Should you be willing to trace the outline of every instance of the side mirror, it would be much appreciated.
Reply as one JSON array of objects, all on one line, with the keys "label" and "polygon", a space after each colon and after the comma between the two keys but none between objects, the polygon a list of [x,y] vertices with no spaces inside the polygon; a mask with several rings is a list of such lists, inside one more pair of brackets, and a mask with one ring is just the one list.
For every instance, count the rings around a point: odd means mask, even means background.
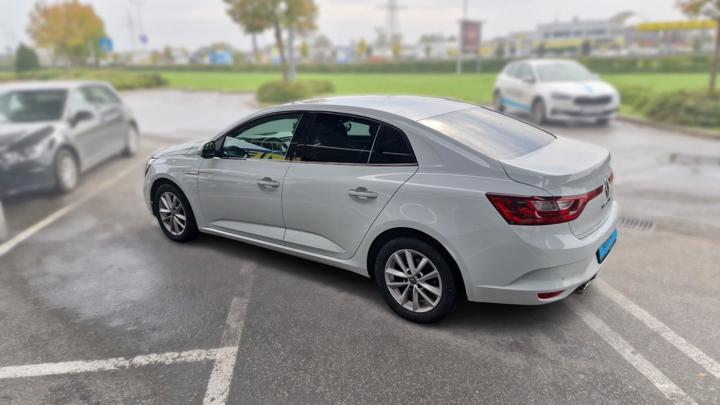
[{"label": "side mirror", "polygon": [[535,81],[534,77],[530,76],[524,76],[522,79],[522,81],[528,84],[532,84],[536,82]]},{"label": "side mirror", "polygon": [[88,121],[93,119],[94,115],[92,112],[85,110],[80,110],[75,113],[70,119],[69,123],[70,123],[71,127],[74,127],[79,123],[83,121]]},{"label": "side mirror", "polygon": [[202,149],[200,154],[202,158],[206,159],[210,159],[216,157],[217,155],[216,143],[213,141],[211,141],[203,145]]}]

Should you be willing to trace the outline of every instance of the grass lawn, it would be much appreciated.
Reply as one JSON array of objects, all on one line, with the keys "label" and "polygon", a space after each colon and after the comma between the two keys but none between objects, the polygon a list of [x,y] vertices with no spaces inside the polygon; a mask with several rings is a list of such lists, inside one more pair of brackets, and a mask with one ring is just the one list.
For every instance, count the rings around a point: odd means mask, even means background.
[{"label": "grass lawn", "polygon": [[[452,74],[370,74],[330,73],[332,74],[299,74],[298,80],[330,80],[335,84],[336,94],[410,94],[451,97],[478,103],[488,103],[491,99],[493,83],[496,75],[492,73],[466,74],[459,76]],[[253,92],[262,83],[280,79],[279,74],[269,73],[196,72],[162,72],[162,76],[167,79],[171,87],[192,90],[209,90],[235,92]],[[661,92],[685,89],[702,89],[707,84],[707,74],[697,73],[679,73],[675,74],[603,74],[601,78],[619,87],[640,86],[649,87],[655,92]]]}]

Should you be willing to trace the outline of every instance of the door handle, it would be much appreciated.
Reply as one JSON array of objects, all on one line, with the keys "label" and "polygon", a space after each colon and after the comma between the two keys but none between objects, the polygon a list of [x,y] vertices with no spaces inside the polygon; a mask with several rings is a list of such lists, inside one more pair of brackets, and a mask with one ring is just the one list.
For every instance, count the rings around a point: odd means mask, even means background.
[{"label": "door handle", "polygon": [[378,193],[371,191],[364,187],[357,187],[359,188],[349,190],[348,194],[352,197],[354,197],[360,199],[373,199],[378,197]]},{"label": "door handle", "polygon": [[267,188],[278,188],[280,185],[280,183],[276,181],[269,177],[265,177],[263,178],[258,180],[256,183],[262,187]]}]

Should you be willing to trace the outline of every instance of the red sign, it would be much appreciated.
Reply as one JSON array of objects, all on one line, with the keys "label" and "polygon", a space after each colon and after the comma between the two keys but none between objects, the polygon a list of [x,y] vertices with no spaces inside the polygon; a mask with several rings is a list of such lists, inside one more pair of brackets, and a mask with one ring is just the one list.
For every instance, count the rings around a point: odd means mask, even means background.
[{"label": "red sign", "polygon": [[463,20],[461,22],[461,42],[460,46],[462,54],[478,55],[481,41],[481,23],[477,21]]}]

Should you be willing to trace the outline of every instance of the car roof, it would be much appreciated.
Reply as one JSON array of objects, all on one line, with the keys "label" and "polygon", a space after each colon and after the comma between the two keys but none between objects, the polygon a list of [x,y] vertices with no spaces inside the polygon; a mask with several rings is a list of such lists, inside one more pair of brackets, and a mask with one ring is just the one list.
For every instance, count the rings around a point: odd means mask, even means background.
[{"label": "car roof", "polygon": [[396,115],[411,120],[416,121],[464,109],[477,107],[475,105],[455,100],[444,98],[433,97],[394,95],[365,95],[363,96],[345,96],[321,98],[297,102],[289,104],[295,108],[312,105],[318,105],[330,107],[346,107],[377,111]]},{"label": "car roof", "polygon": [[97,81],[77,80],[49,80],[47,81],[23,81],[0,83],[0,91],[23,90],[39,90],[62,89],[68,90],[82,86],[94,84],[95,85],[107,85],[107,83]]}]

